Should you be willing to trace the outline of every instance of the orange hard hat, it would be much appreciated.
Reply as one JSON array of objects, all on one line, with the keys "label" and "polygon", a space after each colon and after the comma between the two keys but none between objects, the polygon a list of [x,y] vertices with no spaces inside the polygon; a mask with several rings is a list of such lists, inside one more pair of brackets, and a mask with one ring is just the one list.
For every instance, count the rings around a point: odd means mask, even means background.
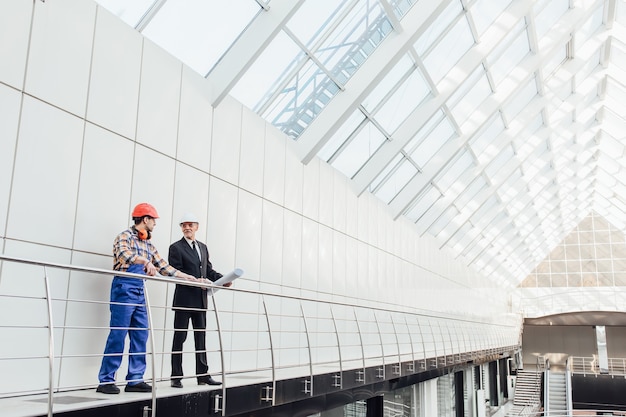
[{"label": "orange hard hat", "polygon": [[133,208],[132,216],[133,218],[140,217],[149,216],[153,218],[159,218],[158,214],[155,208],[151,205],[147,203],[141,203],[137,205],[136,205],[134,209]]}]

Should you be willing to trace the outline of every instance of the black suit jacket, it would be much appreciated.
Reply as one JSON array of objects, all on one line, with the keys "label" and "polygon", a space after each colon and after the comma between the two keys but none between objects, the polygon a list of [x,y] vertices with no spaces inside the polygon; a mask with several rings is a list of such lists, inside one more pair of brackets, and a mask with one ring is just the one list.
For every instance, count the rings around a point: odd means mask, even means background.
[{"label": "black suit jacket", "polygon": [[[196,240],[201,252],[201,260],[184,238],[171,244],[169,248],[168,261],[171,266],[181,271],[194,276],[206,278],[214,282],[223,275],[213,269],[210,260],[207,246],[203,243]],[[207,290],[194,286],[177,284],[174,292],[173,307],[200,308],[207,309]]]}]

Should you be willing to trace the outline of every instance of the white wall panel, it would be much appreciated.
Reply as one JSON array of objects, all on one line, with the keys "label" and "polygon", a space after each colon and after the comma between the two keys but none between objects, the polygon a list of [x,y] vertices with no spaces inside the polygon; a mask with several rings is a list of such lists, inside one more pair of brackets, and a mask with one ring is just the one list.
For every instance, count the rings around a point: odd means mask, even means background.
[{"label": "white wall panel", "polygon": [[179,124],[178,130],[177,157],[180,161],[184,162],[208,173],[210,169],[211,139],[211,134],[213,118],[213,108],[210,103],[208,87],[205,79],[183,65],[183,70],[181,90]]},{"label": "white wall panel", "polygon": [[346,220],[346,234],[350,236],[356,237],[358,229],[358,202],[359,198],[351,189],[348,183],[348,190],[346,193],[346,211],[347,215]]},{"label": "white wall panel", "polygon": [[280,284],[282,280],[283,232],[283,222],[284,210],[275,204],[264,200],[263,205],[262,241],[261,252],[260,282],[271,283]]},{"label": "white wall panel", "polygon": [[[132,181],[129,175],[133,165],[133,142],[109,131],[88,123],[85,127],[85,135],[82,159],[76,216],[76,226],[74,234],[74,248],[84,251],[110,255],[114,237],[129,224],[129,208],[126,202],[130,198]],[[106,206],[106,213],[102,210]]]},{"label": "white wall panel", "polygon": [[243,106],[242,120],[241,145],[239,171],[239,187],[259,196],[263,195],[265,138],[266,132],[266,122],[250,110]]},{"label": "white wall panel", "polygon": [[346,289],[345,293],[350,296],[355,297],[359,296],[358,277],[359,270],[358,259],[358,241],[350,236],[346,236],[346,262],[345,260],[346,268],[345,281]]},{"label": "white wall panel", "polygon": [[211,177],[209,189],[209,215],[207,223],[207,239],[206,243],[210,250],[212,262],[218,270],[227,272],[235,267],[235,251],[237,227],[238,197],[238,189],[232,185]]},{"label": "white wall panel", "polygon": [[74,227],[83,131],[83,121],[69,114],[26,96],[24,99],[17,150],[7,236],[22,240],[44,243],[64,247],[71,247]]},{"label": "white wall panel", "polygon": [[182,64],[146,38],[143,49],[143,59],[141,67],[141,75],[137,124],[137,141],[142,143],[149,147],[170,155],[175,155],[177,140],[181,77],[182,73]]},{"label": "white wall panel", "polygon": [[286,139],[283,134],[272,128],[266,129],[264,173],[263,178],[264,183],[263,190],[263,197],[281,206],[284,204],[285,184],[285,175]]},{"label": "white wall panel", "polygon": [[31,25],[31,21],[33,2],[27,1],[2,1],[0,4],[0,63],[0,81],[21,90],[23,86]]},{"label": "white wall panel", "polygon": [[292,210],[298,213],[302,213],[303,209],[303,189],[304,165],[300,162],[292,148],[291,143],[287,141],[285,164],[285,199],[284,204],[287,209]]},{"label": "white wall panel", "polygon": [[28,62],[25,91],[81,117],[85,116],[96,12],[96,3],[80,0],[66,0],[51,2],[34,2],[35,6],[34,22]]},{"label": "white wall panel", "polygon": [[334,227],[333,221],[334,187],[334,168],[325,163],[320,163],[319,176],[320,185],[319,192],[319,199],[318,203],[319,207],[319,221],[320,223],[329,227]]},{"label": "white wall panel", "polygon": [[304,167],[303,176],[303,214],[304,216],[316,221],[319,219],[320,182],[319,173],[321,163],[319,158],[314,158]]},{"label": "white wall panel", "polygon": [[258,196],[240,189],[239,194],[239,203],[238,205],[235,266],[244,270],[245,279],[258,280],[260,275],[261,256],[262,222],[263,200]]},{"label": "white wall panel", "polygon": [[[107,334],[110,314],[108,305],[112,276],[104,274],[96,274],[72,271],[69,280],[68,299],[95,301],[106,303],[94,303],[68,302],[65,317],[65,325],[69,327],[63,334],[63,350],[57,354],[73,356],[64,358],[59,380],[62,387],[74,384],[92,384],[96,381],[102,357],[100,356],[104,350]],[[112,269],[112,257],[80,253],[73,253],[72,258],[72,263],[78,265],[88,265],[93,268]],[[111,248],[114,236],[109,239],[105,239]],[[92,233],[92,238],[103,238]]]},{"label": "white wall panel", "polygon": [[338,171],[335,171],[333,181],[333,202],[332,206],[333,210],[333,229],[346,233],[348,211],[347,213],[347,194],[353,192],[348,186],[348,179]]},{"label": "white wall panel", "polygon": [[0,236],[4,236],[6,231],[5,229],[8,210],[9,196],[12,178],[13,167],[19,120],[19,116],[21,95],[18,91],[10,88],[4,85],[0,84]]},{"label": "white wall panel", "polygon": [[368,288],[369,282],[368,280],[370,269],[368,247],[368,245],[361,241],[358,241],[357,254],[358,259],[357,280],[355,288],[357,289],[358,293],[356,296],[361,298],[368,299],[371,294]]},{"label": "white wall panel", "polygon": [[235,185],[238,183],[240,156],[241,131],[246,128],[242,124],[242,105],[229,96],[227,96],[214,111],[211,152],[210,158],[211,164],[211,174],[225,181]]},{"label": "white wall panel", "polygon": [[319,232],[319,244],[318,248],[319,254],[319,262],[317,282],[317,290],[321,292],[325,292],[329,293],[332,292],[333,268],[333,230],[320,223]]},{"label": "white wall panel", "polygon": [[333,275],[332,290],[333,294],[346,294],[346,290],[351,287],[347,282],[347,276],[348,272],[347,267],[347,255],[346,238],[345,234],[335,231],[334,230],[333,237]]},{"label": "white wall panel", "polygon": [[302,216],[285,209],[284,214],[284,238],[282,262],[282,266],[283,284],[297,288],[301,287],[302,261]]},{"label": "white wall panel", "polygon": [[172,242],[177,241],[183,237],[180,222],[182,216],[186,213],[190,212],[196,215],[199,220],[199,226],[196,234],[196,238],[201,241],[206,243],[207,235],[207,221],[209,198],[209,187],[210,179],[207,173],[200,171],[181,163],[176,163],[176,169],[174,185],[173,215],[171,225]]},{"label": "white wall panel", "polygon": [[370,210],[369,199],[367,194],[362,194],[358,200],[357,215],[358,215],[357,224],[357,232],[356,236],[360,241],[367,242],[369,241],[369,220]]},{"label": "white wall panel", "polygon": [[88,102],[87,116],[90,121],[129,138],[135,139],[141,60],[142,38],[139,33],[101,7],[98,6]]},{"label": "white wall panel", "polygon": [[315,291],[317,289],[317,285],[319,266],[319,253],[318,249],[319,245],[319,224],[316,222],[308,218],[304,217],[302,223],[302,283],[301,285],[303,289]]},{"label": "white wall panel", "polygon": [[[134,206],[139,203],[146,202],[152,204],[160,215],[151,240],[155,245],[161,256],[166,257],[168,247],[171,242],[172,204],[173,197],[175,164],[173,160],[159,153],[136,144],[135,149],[135,158],[132,181],[132,187],[131,204],[129,208],[127,225],[131,224],[130,214]],[[120,230],[124,230],[122,223]]]}]

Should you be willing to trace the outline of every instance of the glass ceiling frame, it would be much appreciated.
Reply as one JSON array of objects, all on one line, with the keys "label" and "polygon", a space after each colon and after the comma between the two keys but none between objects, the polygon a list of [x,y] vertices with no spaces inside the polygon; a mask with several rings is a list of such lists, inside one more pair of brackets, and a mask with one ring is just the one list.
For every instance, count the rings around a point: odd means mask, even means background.
[{"label": "glass ceiling frame", "polygon": [[[410,216],[420,234],[430,233],[467,263],[502,284],[516,286],[576,224],[593,210],[620,228],[626,229],[622,208],[626,205],[626,183],[610,178],[626,170],[625,105],[617,97],[626,95],[622,80],[626,72],[622,57],[626,55],[626,7],[623,0],[512,0],[500,14],[487,0],[348,0],[334,5],[342,10],[335,21],[331,15],[314,43],[309,45],[289,28],[289,23],[310,0],[236,0],[256,5],[258,11],[204,76],[211,88],[212,102],[215,107],[242,82],[249,83],[257,62],[279,36],[286,35],[300,52],[298,65],[291,67],[258,110],[264,116],[307,64],[317,69],[335,88],[320,109],[294,116],[293,123],[306,116],[301,128],[292,135],[297,156],[305,163],[324,154],[333,167],[346,158],[350,145],[335,135],[357,111],[384,137],[349,179],[358,193],[379,191],[390,181],[384,197],[394,217]],[[376,112],[403,86],[391,87],[389,94],[368,113],[363,103],[400,61],[408,57],[430,91],[392,131],[386,131]],[[364,21],[347,33],[346,42],[354,42],[353,49],[358,52],[357,28],[363,27],[363,36],[374,35],[380,37],[347,74],[319,59],[318,48],[337,30],[349,30],[348,15],[361,7]],[[438,112],[446,118],[456,134],[440,146],[432,158],[417,164],[406,147]],[[445,58],[439,43],[456,29],[455,23],[464,24],[474,40],[472,46],[443,74],[429,74],[430,61]],[[141,32],[152,27],[165,6],[180,0],[145,0],[146,9],[134,26]],[[501,117],[504,130],[476,149],[472,145],[494,117]],[[487,185],[478,188],[469,205],[457,203],[475,178],[483,178]],[[471,161],[461,172],[449,171],[453,160]],[[376,32],[375,18],[392,28],[390,32]],[[529,47],[526,55],[511,52],[511,48]],[[543,120],[543,127],[529,131],[535,120]],[[418,204],[421,199],[439,194],[431,203]],[[613,97],[605,92],[609,83],[616,92]],[[288,134],[288,126],[269,119]],[[366,15],[375,8],[383,11],[378,15]],[[105,5],[119,0],[97,0]],[[598,164],[602,158],[616,163]],[[398,82],[413,76],[407,72]],[[414,208],[424,206],[423,212],[416,213]],[[503,158],[496,168],[494,158]],[[404,175],[397,184],[395,175]]]}]

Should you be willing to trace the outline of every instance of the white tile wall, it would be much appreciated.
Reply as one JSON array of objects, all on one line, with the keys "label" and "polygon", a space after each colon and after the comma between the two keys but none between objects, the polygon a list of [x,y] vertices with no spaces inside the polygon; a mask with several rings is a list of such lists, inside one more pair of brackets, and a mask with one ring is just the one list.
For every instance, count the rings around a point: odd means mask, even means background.
[{"label": "white tile wall", "polygon": [[25,71],[28,48],[33,2],[23,1],[4,1],[0,3],[0,63],[0,82],[21,90],[24,82]]},{"label": "white tile wall", "polygon": [[285,158],[286,152],[285,139],[275,129],[268,129],[266,135],[264,157],[264,175],[263,194],[264,198],[281,206],[284,205],[285,185]]},{"label": "white tile wall", "polygon": [[235,252],[237,232],[238,190],[235,186],[215,178],[211,177],[209,191],[209,216],[207,224],[207,244],[211,251],[211,260],[217,270],[227,272],[238,266],[235,263]]},{"label": "white tile wall", "polygon": [[236,232],[236,239],[235,266],[244,270],[244,276],[248,279],[256,281],[260,279],[261,256],[263,200],[258,195],[252,194],[244,190],[239,190],[238,210]]},{"label": "white tile wall", "polygon": [[71,247],[73,235],[77,194],[79,179],[83,129],[83,120],[28,96],[24,96],[16,158],[7,232],[7,237],[33,242],[45,243],[62,247]]},{"label": "white tile wall", "polygon": [[284,241],[282,257],[282,280],[284,285],[300,288],[301,284],[302,266],[302,215],[285,209],[284,214],[284,235],[283,239]]},{"label": "white tile wall", "polygon": [[[173,208],[172,199],[174,184],[175,163],[173,159],[140,145],[136,145],[134,162],[133,166],[128,168],[128,181],[132,182],[131,204],[126,225],[132,224],[130,214],[133,206],[142,202],[148,202],[156,208],[159,216],[152,240],[162,256],[166,256],[168,247],[171,242],[171,226],[173,219]],[[123,223],[119,231],[124,229]]]},{"label": "white tile wall", "polygon": [[282,263],[283,243],[284,213],[281,207],[273,203],[263,200],[263,206],[261,249],[261,260],[260,277],[262,281],[270,283],[279,284],[282,282]]},{"label": "white tile wall", "polygon": [[290,142],[287,142],[285,161],[285,193],[284,202],[285,208],[301,214],[303,211],[303,195],[304,165],[297,159]]},{"label": "white tile wall", "polygon": [[[78,201],[75,220],[76,226],[74,234],[74,246],[81,250],[96,253],[110,254],[114,237],[130,223],[130,212],[129,201],[131,193],[132,181],[131,175],[133,163],[133,142],[114,133],[89,123],[85,127],[85,135],[80,172],[80,180],[78,192]],[[109,207],[105,216],[102,212],[102,207]],[[94,236],[106,236],[108,239],[94,239]]]},{"label": "white tile wall", "polygon": [[15,90],[4,85],[0,84],[0,150],[0,192],[0,235],[5,235],[5,231],[12,178],[13,166],[17,136],[20,107],[21,95]]},{"label": "white tile wall", "polygon": [[101,7],[98,6],[89,90],[87,117],[90,121],[131,139],[135,139],[142,51],[143,45],[141,35],[117,18]]},{"label": "white tile wall", "polygon": [[137,125],[137,141],[151,148],[172,156],[176,151],[180,94],[182,70],[182,64],[150,41],[146,39],[143,46],[143,58],[141,66],[141,76]]},{"label": "white tile wall", "polygon": [[239,172],[239,185],[241,188],[259,196],[263,196],[264,165],[264,161],[266,126],[265,122],[249,110],[243,107],[242,120],[242,124],[247,127],[241,131],[241,142]]},{"label": "white tile wall", "polygon": [[46,4],[42,2],[35,2],[35,12],[26,79],[25,90],[45,101],[49,102],[81,117],[85,116],[96,12],[95,3],[78,0],[68,0]]},{"label": "white tile wall", "polygon": [[178,160],[206,172],[210,171],[211,139],[211,134],[213,118],[213,109],[210,104],[208,87],[204,78],[183,66],[183,70],[180,103],[180,111],[178,129],[177,152],[176,156]]},{"label": "white tile wall", "polygon": [[231,98],[227,96],[214,111],[211,152],[210,156],[211,160],[211,173],[221,179],[237,186],[239,174],[240,149],[242,130],[246,130],[246,126],[242,126],[242,105]]},{"label": "white tile wall", "polygon": [[207,242],[207,221],[209,198],[209,190],[210,178],[208,174],[181,163],[176,163],[176,167],[174,187],[173,210],[173,217],[171,223],[171,228],[172,242],[179,240],[182,236],[180,225],[181,218],[185,213],[190,212],[196,215],[199,220],[198,230],[195,237],[202,242]]}]

